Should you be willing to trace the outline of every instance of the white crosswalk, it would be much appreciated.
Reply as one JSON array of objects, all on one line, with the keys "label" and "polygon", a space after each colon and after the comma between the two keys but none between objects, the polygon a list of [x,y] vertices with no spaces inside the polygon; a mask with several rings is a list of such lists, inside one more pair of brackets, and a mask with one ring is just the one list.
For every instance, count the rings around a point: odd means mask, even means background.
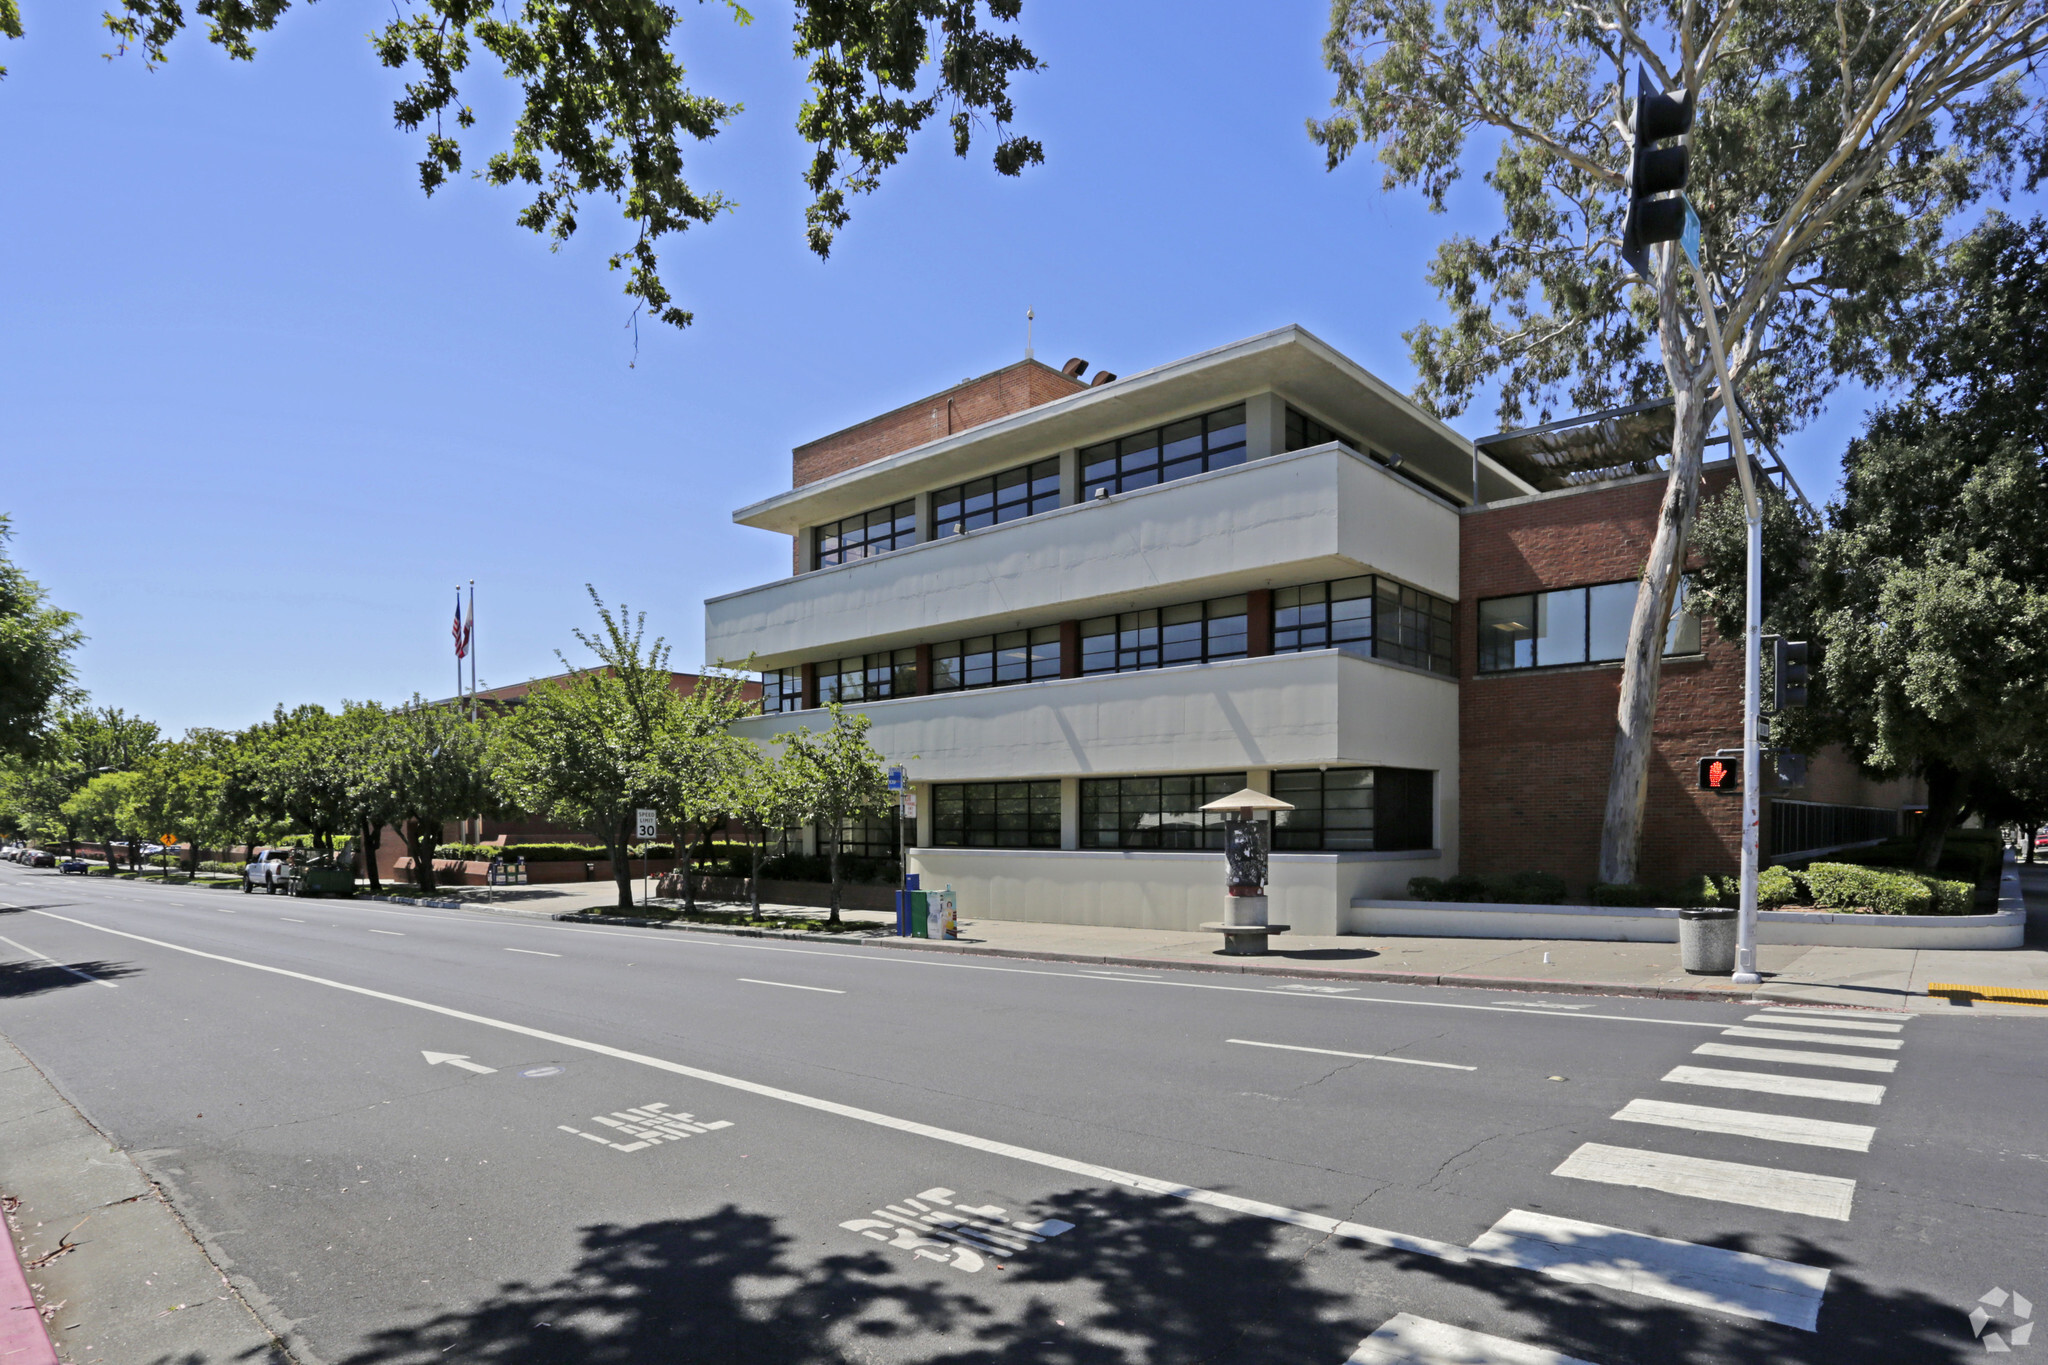
[{"label": "white crosswalk", "polygon": [[1385,1323],[1360,1343],[1345,1365],[1592,1365],[1580,1358],[1403,1313]]},{"label": "white crosswalk", "polygon": [[1903,1046],[1902,1040],[1894,1038],[1880,1038],[1836,1035],[1791,1030],[1734,1026],[1721,1031],[1722,1037],[1738,1037],[1786,1042],[1801,1042],[1879,1050],[1896,1051]]},{"label": "white crosswalk", "polygon": [[1693,1198],[1780,1210],[1845,1221],[1849,1218],[1855,1187],[1855,1180],[1725,1161],[1586,1142],[1552,1172],[1559,1176],[1651,1189]]},{"label": "white crosswalk", "polygon": [[1872,1126],[1812,1119],[1772,1113],[1736,1110],[1640,1098],[1634,1099],[1611,1117],[1616,1120],[1725,1134],[1781,1142],[1867,1152],[1876,1130]]},{"label": "white crosswalk", "polygon": [[1771,1024],[1809,1028],[1817,1027],[1842,1031],[1897,1034],[1904,1028],[1900,1023],[1882,1022],[1861,1018],[1837,1019],[1815,1017],[1810,1015],[1787,1016],[1773,1013],[1763,1013],[1745,1016],[1745,1023]]},{"label": "white crosswalk", "polygon": [[1769,1048],[1731,1044],[1705,1043],[1693,1049],[1696,1055],[1884,1073],[1894,1072],[1898,1064],[1895,1059],[1858,1056],[1780,1048]]},{"label": "white crosswalk", "polygon": [[1730,1070],[1679,1065],[1662,1078],[1665,1082],[1739,1090],[1792,1097],[1834,1100],[1873,1105],[1881,1104],[1886,1088],[1882,1085],[1800,1076],[1781,1076],[1769,1073]]}]

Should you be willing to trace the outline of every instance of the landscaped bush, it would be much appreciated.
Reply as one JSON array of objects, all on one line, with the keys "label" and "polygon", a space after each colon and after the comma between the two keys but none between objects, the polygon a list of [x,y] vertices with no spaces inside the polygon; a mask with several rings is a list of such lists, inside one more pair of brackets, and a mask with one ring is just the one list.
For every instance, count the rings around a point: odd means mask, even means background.
[{"label": "landscaped bush", "polygon": [[529,843],[525,844],[509,844],[493,853],[501,852],[510,859],[525,858],[530,862],[585,861],[603,861],[609,859],[609,853],[603,846],[588,844],[564,844]]},{"label": "landscaped bush", "polygon": [[1653,907],[1659,905],[1661,899],[1653,888],[1637,883],[1596,883],[1591,886],[1591,900],[1595,906],[1619,908],[1634,908]]},{"label": "landscaped bush", "polygon": [[1739,881],[1734,878],[1716,878],[1709,874],[1700,874],[1678,884],[1663,903],[1686,908],[1727,908],[1739,904]]},{"label": "landscaped bush", "polygon": [[1853,911],[1866,908],[1878,914],[1893,915],[1929,914],[1933,911],[1936,896],[1925,880],[1915,875],[1844,863],[1814,863],[1801,875],[1816,908]]},{"label": "landscaped bush", "polygon": [[[789,853],[763,859],[761,879],[824,883],[830,881],[829,858],[823,854]],[[848,884],[892,884],[901,880],[900,866],[893,860],[846,855],[841,858],[841,879]],[[749,862],[744,857],[737,860],[738,871],[729,875],[748,876]]]},{"label": "landscaped bush", "polygon": [[1760,908],[1780,908],[1798,901],[1804,893],[1795,875],[1784,867],[1773,865],[1760,870],[1758,886],[1758,901]]},{"label": "landscaped bush", "polygon": [[1955,880],[1946,880],[1917,873],[1910,874],[1927,886],[1934,898],[1934,905],[1928,913],[1943,915],[1964,915],[1975,912],[1975,888],[1970,882]]}]

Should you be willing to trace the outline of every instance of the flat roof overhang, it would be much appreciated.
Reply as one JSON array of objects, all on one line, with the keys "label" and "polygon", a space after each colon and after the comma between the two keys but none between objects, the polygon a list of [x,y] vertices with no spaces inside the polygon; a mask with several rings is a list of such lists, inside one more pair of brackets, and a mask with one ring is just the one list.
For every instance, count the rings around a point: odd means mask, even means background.
[{"label": "flat roof overhang", "polygon": [[[744,507],[732,514],[738,524],[789,534],[932,489],[1271,390],[1312,409],[1315,416],[1393,454],[1457,498],[1471,497],[1475,445],[1375,376],[1300,326],[1290,325],[994,420]],[[1534,493],[1538,488],[1481,452],[1482,500]]]}]

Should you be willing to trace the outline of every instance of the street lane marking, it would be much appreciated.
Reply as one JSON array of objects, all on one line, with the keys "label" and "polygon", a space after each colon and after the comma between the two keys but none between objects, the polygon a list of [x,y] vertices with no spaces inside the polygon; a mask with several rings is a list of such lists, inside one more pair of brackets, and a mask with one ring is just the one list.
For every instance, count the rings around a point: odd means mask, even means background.
[{"label": "street lane marking", "polygon": [[749,984],[759,984],[824,993],[835,993],[842,994],[847,992],[843,990],[748,978],[739,978],[735,980]]},{"label": "street lane marking", "polygon": [[422,1055],[429,1065],[447,1064],[478,1074],[494,1074],[497,1069],[471,1061],[465,1054],[449,1054],[422,1050]]},{"label": "street lane marking", "polygon": [[1898,1051],[1902,1046],[1902,1040],[1894,1038],[1869,1038],[1776,1029],[1731,1026],[1722,1031],[1722,1037],[1737,1037],[1792,1042],[1822,1043],[1827,1045]]},{"label": "street lane marking", "polygon": [[217,907],[210,907],[221,913],[225,913],[234,914],[239,912],[234,910],[215,906]]},{"label": "street lane marking", "polygon": [[1763,1007],[1773,1013],[1857,1020],[1880,1020],[1899,1021],[1903,1015],[1898,1011],[1861,1010],[1826,1006],[1771,1005]]},{"label": "street lane marking", "polygon": [[1701,1044],[1693,1050],[1695,1054],[1731,1058],[1884,1073],[1896,1072],[1897,1059],[1853,1056],[1788,1049],[1754,1047],[1713,1043]]},{"label": "street lane marking", "polygon": [[372,928],[367,931],[376,934],[383,934],[389,936],[407,936],[397,931],[389,931]]},{"label": "street lane marking", "polygon": [[1831,1019],[1805,1015],[1788,1018],[1772,1012],[1745,1016],[1744,1023],[1773,1024],[1784,1026],[1819,1027],[1846,1031],[1900,1033],[1904,1027],[1903,1023],[1873,1021],[1862,1019]]},{"label": "street lane marking", "polygon": [[842,1221],[839,1227],[969,1273],[980,1272],[989,1256],[1003,1260],[1073,1229],[1075,1225],[1058,1219],[1028,1221],[1003,1219],[1006,1208],[990,1204],[979,1206],[954,1202],[954,1189],[935,1187],[871,1211],[871,1217]]},{"label": "street lane marking", "polygon": [[666,1141],[678,1141],[733,1126],[730,1120],[702,1122],[689,1113],[669,1113],[667,1102],[655,1102],[633,1108],[593,1117],[593,1122],[613,1130],[616,1134],[633,1140],[621,1143],[602,1135],[580,1130],[568,1125],[557,1125],[558,1129],[625,1153],[629,1153],[652,1147]]},{"label": "street lane marking", "polygon": [[532,955],[548,956],[552,958],[561,958],[561,954],[536,950],[530,950],[507,947],[503,951]]},{"label": "street lane marking", "polygon": [[35,959],[37,959],[83,980],[109,988],[118,988],[117,983],[107,981],[67,965],[25,946],[10,938],[0,935],[0,942],[4,942]]},{"label": "street lane marking", "polygon": [[307,922],[305,921],[288,917],[279,917],[286,922],[300,923],[302,924]]},{"label": "street lane marking", "polygon": [[1478,1067],[1379,1054],[1366,1054],[1322,1048],[1274,1043],[1232,1038],[1224,1041],[1234,1044],[1368,1060],[1374,1060],[1446,1069],[1476,1071]]},{"label": "street lane marking", "polygon": [[1830,1272],[1823,1268],[1601,1226],[1518,1209],[1510,1211],[1472,1245],[1494,1263],[1520,1266],[1567,1282],[1597,1285],[1814,1332]]},{"label": "street lane marking", "polygon": [[1661,1079],[1666,1082],[1752,1091],[1783,1096],[1824,1099],[1873,1105],[1881,1103],[1886,1086],[1800,1076],[1790,1076],[1679,1065]]},{"label": "street lane marking", "polygon": [[1389,1320],[1362,1341],[1344,1365],[1592,1365],[1587,1361],[1542,1348],[1441,1323],[1404,1312]]},{"label": "street lane marking", "polygon": [[1611,1118],[1619,1120],[1867,1153],[1875,1132],[1875,1127],[1768,1113],[1742,1111],[1638,1098],[1632,1100]]},{"label": "street lane marking", "polygon": [[1553,1171],[1552,1175],[1615,1185],[1645,1188],[1688,1197],[1784,1211],[1847,1222],[1856,1185],[1855,1180],[1597,1143],[1584,1143]]}]

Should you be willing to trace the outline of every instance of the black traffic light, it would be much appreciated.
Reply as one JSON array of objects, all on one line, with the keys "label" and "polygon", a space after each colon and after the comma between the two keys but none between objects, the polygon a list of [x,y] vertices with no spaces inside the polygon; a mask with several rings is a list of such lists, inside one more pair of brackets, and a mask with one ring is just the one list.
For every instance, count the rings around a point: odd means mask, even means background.
[{"label": "black traffic light", "polygon": [[1653,198],[1686,187],[1689,149],[1682,143],[1660,147],[1651,144],[1685,135],[1694,123],[1694,95],[1689,90],[1677,95],[1652,90],[1646,70],[1640,67],[1633,119],[1633,142],[1628,178],[1628,199],[1621,254],[1638,275],[1651,280],[1648,253],[1649,244],[1680,239],[1686,226],[1684,197]]},{"label": "black traffic light", "polygon": [[1791,707],[1802,707],[1808,704],[1809,665],[1810,647],[1808,642],[1787,640],[1773,636],[1773,710],[1780,713]]},{"label": "black traffic light", "polygon": [[1698,785],[1701,790],[1729,792],[1739,792],[1743,789],[1742,760],[1739,756],[1727,755],[1701,757],[1698,761],[1699,780]]}]

